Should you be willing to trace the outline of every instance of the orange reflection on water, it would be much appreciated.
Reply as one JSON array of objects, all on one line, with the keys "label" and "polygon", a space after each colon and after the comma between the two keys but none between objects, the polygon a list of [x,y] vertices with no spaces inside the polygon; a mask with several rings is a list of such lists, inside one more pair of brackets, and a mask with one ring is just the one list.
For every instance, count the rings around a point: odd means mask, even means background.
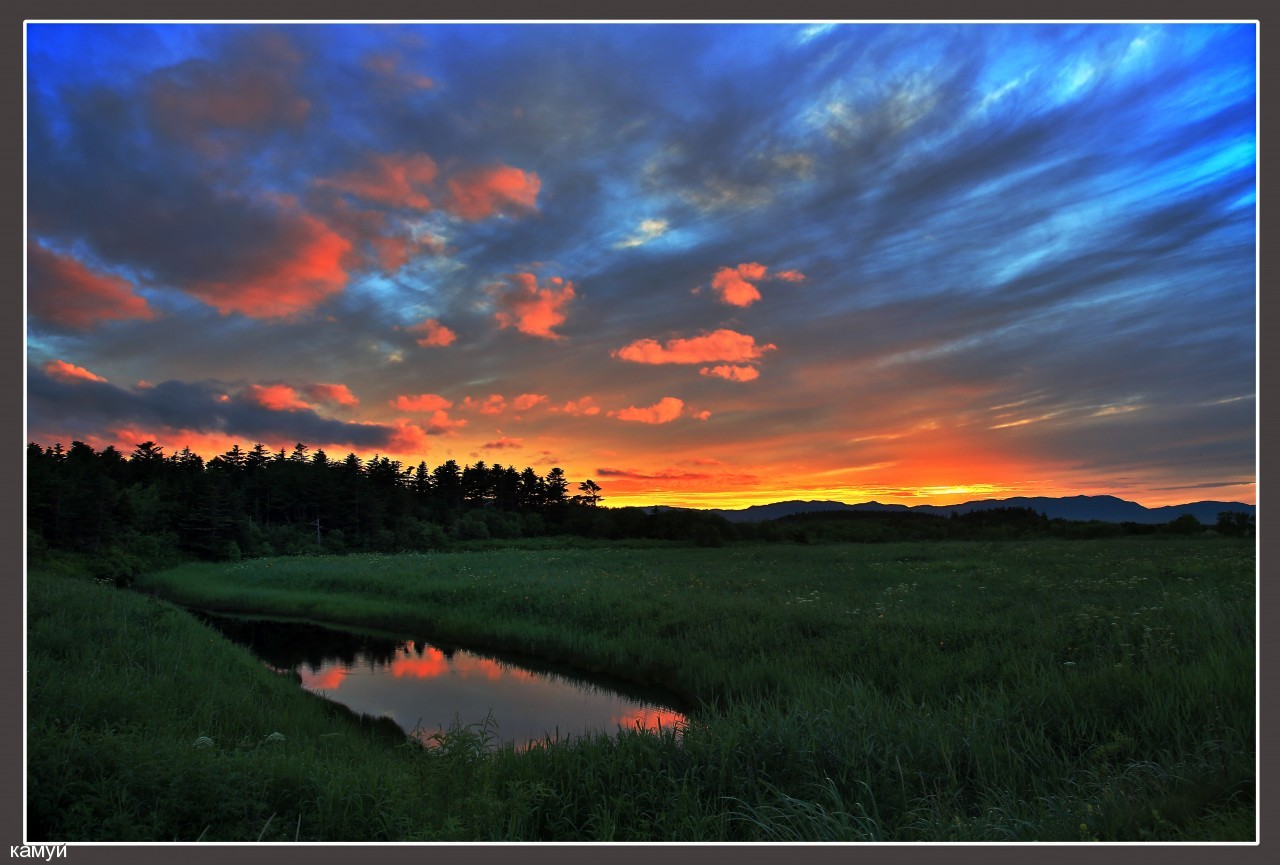
[{"label": "orange reflection on water", "polygon": [[411,676],[419,679],[431,678],[448,673],[450,665],[448,660],[440,650],[428,647],[421,654],[416,655],[408,648],[397,649],[396,654],[389,666],[392,673],[395,677]]},{"label": "orange reflection on water", "polygon": [[681,713],[670,710],[652,706],[639,706],[613,719],[615,723],[625,729],[639,729],[653,732],[662,729],[679,729],[685,722],[685,718]]},{"label": "orange reflection on water", "polygon": [[299,673],[303,686],[309,690],[336,690],[351,670],[342,666],[326,666],[315,672],[311,672],[305,669],[299,669]]}]

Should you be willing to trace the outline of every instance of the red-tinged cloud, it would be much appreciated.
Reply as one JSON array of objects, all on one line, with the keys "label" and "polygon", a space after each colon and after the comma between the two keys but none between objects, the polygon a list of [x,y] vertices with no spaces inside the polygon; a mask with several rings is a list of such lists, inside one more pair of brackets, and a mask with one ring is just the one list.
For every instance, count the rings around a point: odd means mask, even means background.
[{"label": "red-tinged cloud", "polygon": [[509,437],[501,434],[498,439],[483,444],[482,448],[491,450],[512,449],[518,449],[523,447],[523,440],[519,438]]},{"label": "red-tinged cloud", "polygon": [[746,307],[761,299],[761,295],[752,281],[763,279],[768,268],[758,263],[753,262],[740,264],[735,268],[725,267],[716,272],[712,278],[711,287],[721,301],[727,304],[740,307]]},{"label": "red-tinged cloud", "polygon": [[53,378],[68,382],[88,381],[93,382],[107,382],[107,379],[84,368],[59,359],[47,362],[44,366],[44,371]]},{"label": "red-tinged cloud", "polygon": [[417,457],[426,453],[429,447],[428,432],[419,426],[402,419],[398,419],[394,422],[387,446],[387,450],[392,453],[406,456]]},{"label": "red-tinged cloud", "polygon": [[435,82],[428,76],[410,72],[402,71],[401,64],[402,58],[396,54],[374,54],[365,58],[364,64],[365,68],[375,73],[379,78],[383,85],[399,89],[412,89],[425,90],[434,88]]},{"label": "red-tinged cloud", "polygon": [[425,153],[387,153],[370,155],[364,167],[316,181],[318,185],[328,187],[360,199],[391,207],[424,210],[431,209],[432,204],[424,189],[434,183],[438,173],[436,162]]},{"label": "red-tinged cloud", "polygon": [[465,397],[462,405],[464,409],[490,415],[501,414],[507,408],[505,398],[500,394],[492,394],[482,401],[473,399],[469,396]]},{"label": "red-tinged cloud", "polygon": [[319,383],[307,386],[304,391],[313,399],[323,402],[346,406],[355,406],[359,404],[358,400],[346,385],[340,384],[333,384]]},{"label": "red-tinged cloud", "polygon": [[709,419],[712,415],[711,411],[707,410],[703,410],[697,412],[692,415],[696,420],[704,421]]},{"label": "red-tinged cloud", "polygon": [[512,403],[513,407],[519,411],[526,411],[540,404],[547,402],[549,396],[542,394],[525,393],[515,397]]},{"label": "red-tinged cloud", "polygon": [[575,416],[592,416],[600,413],[601,409],[590,396],[586,396],[578,400],[572,400],[565,403],[559,410],[565,413]]},{"label": "red-tinged cloud", "polygon": [[428,421],[427,430],[428,434],[435,435],[450,433],[456,429],[465,426],[468,422],[464,419],[452,419],[443,409],[432,413],[431,419]]},{"label": "red-tinged cloud", "polygon": [[229,50],[230,55],[216,61],[192,59],[156,72],[148,83],[147,104],[153,126],[164,136],[196,146],[207,152],[222,153],[224,143],[218,139],[219,134],[230,132],[262,133],[278,127],[298,126],[309,116],[311,102],[298,92],[296,80],[301,69],[302,56],[283,34],[259,32]]},{"label": "red-tinged cloud", "polygon": [[613,352],[613,356],[632,362],[651,364],[689,364],[722,361],[739,363],[759,360],[765,351],[776,349],[774,344],[757,344],[754,337],[726,329],[720,329],[697,337],[672,339],[662,343],[652,339],[641,339]]},{"label": "red-tinged cloud", "polygon": [[453,343],[456,339],[456,333],[435,319],[427,319],[406,329],[410,332],[424,334],[417,341],[418,345],[424,347],[444,347]]},{"label": "red-tinged cloud", "polygon": [[507,277],[508,287],[491,286],[490,290],[495,296],[498,309],[494,316],[501,328],[513,327],[525,334],[550,339],[562,338],[552,330],[566,320],[565,309],[575,296],[574,285],[558,277],[550,277],[540,287],[535,275],[531,273],[517,273]]},{"label": "red-tinged cloud", "polygon": [[536,209],[536,199],[541,186],[537,173],[503,165],[460,172],[446,181],[447,197],[443,206],[448,212],[467,220],[476,221],[500,214],[516,214]]},{"label": "red-tinged cloud", "polygon": [[400,395],[390,403],[393,407],[401,411],[420,412],[433,412],[453,407],[452,401],[436,394],[427,393],[414,396]]},{"label": "red-tinged cloud", "polygon": [[719,365],[712,367],[705,367],[700,370],[700,374],[704,376],[718,377],[733,381],[743,382],[755,380],[759,377],[759,371],[755,368],[750,366],[728,365]]},{"label": "red-tinged cloud", "polygon": [[30,240],[27,245],[28,285],[28,314],[49,323],[78,330],[85,330],[105,321],[131,319],[153,319],[155,315],[144,298],[134,293],[131,283],[122,278],[93,272],[75,258],[55,253]]},{"label": "red-tinged cloud", "polygon": [[135,388],[140,389],[152,389],[155,385],[151,382],[147,380],[140,380],[135,384]]},{"label": "red-tinged cloud", "polygon": [[251,385],[244,394],[245,398],[250,402],[268,410],[277,411],[288,411],[311,410],[315,407],[303,401],[295,389],[285,385]]},{"label": "red-tinged cloud", "polygon": [[789,282],[798,282],[802,281],[806,278],[804,274],[795,270],[788,270],[775,273],[773,278]]},{"label": "red-tinged cloud", "polygon": [[661,424],[673,421],[679,417],[683,411],[684,405],[682,400],[672,397],[664,397],[652,406],[646,407],[634,407],[609,412],[610,416],[620,420],[653,424]]},{"label": "red-tinged cloud", "polygon": [[244,272],[232,278],[216,281],[198,281],[183,287],[186,291],[225,314],[239,313],[252,318],[291,318],[317,305],[343,288],[347,280],[342,258],[351,250],[351,243],[311,215],[297,214],[287,226],[283,242],[273,250],[256,256],[245,264]]}]

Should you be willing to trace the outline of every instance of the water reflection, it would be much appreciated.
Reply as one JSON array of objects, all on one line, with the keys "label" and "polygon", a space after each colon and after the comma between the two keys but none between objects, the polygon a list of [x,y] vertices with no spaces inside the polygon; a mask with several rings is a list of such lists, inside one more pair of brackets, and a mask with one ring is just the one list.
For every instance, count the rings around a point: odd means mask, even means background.
[{"label": "water reflection", "polygon": [[533,666],[504,657],[484,655],[458,648],[437,646],[421,641],[398,641],[334,630],[308,624],[204,615],[205,619],[233,640],[251,648],[270,668],[299,674],[302,686],[364,714],[388,717],[429,746],[436,745],[432,737],[456,724],[482,725],[488,717],[496,724],[497,744],[512,743],[521,749],[541,741],[577,735],[590,731],[613,733],[620,729],[661,730],[680,729],[686,718],[658,695],[597,677],[589,679],[549,665]]}]

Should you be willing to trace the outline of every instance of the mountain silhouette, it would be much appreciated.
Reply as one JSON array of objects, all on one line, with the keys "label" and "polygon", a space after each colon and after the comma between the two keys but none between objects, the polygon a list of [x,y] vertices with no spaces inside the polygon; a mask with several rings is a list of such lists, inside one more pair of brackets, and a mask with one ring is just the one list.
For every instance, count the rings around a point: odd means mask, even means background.
[{"label": "mountain silhouette", "polygon": [[893,511],[948,516],[952,514],[999,508],[1029,508],[1052,519],[1157,524],[1166,523],[1189,513],[1202,523],[1213,524],[1224,510],[1255,514],[1255,506],[1237,502],[1201,501],[1178,505],[1150,508],[1109,495],[1080,495],[1068,497],[1022,497],[977,500],[951,505],[918,505],[882,504],[874,501],[856,504],[833,501],[805,501],[793,500],[753,506],[737,510],[715,509],[708,510],[733,522],[756,522],[775,519],[793,514],[828,511]]}]

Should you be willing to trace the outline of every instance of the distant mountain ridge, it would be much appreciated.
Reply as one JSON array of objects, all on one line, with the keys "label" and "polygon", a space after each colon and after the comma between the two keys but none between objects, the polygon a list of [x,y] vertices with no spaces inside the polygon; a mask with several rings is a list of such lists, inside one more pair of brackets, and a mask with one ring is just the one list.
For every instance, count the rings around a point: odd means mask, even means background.
[{"label": "distant mountain ridge", "polygon": [[737,510],[711,509],[707,511],[724,517],[731,522],[756,522],[775,519],[793,514],[828,511],[890,511],[948,516],[952,514],[999,508],[1029,508],[1052,519],[1059,518],[1084,521],[1125,522],[1156,524],[1169,522],[1185,514],[1193,515],[1202,523],[1215,524],[1221,511],[1235,511],[1256,515],[1256,506],[1237,502],[1201,501],[1179,505],[1150,508],[1109,495],[1067,497],[1017,497],[1006,499],[985,499],[944,506],[883,504],[874,501],[851,505],[835,501],[805,501],[793,500],[753,506]]}]

